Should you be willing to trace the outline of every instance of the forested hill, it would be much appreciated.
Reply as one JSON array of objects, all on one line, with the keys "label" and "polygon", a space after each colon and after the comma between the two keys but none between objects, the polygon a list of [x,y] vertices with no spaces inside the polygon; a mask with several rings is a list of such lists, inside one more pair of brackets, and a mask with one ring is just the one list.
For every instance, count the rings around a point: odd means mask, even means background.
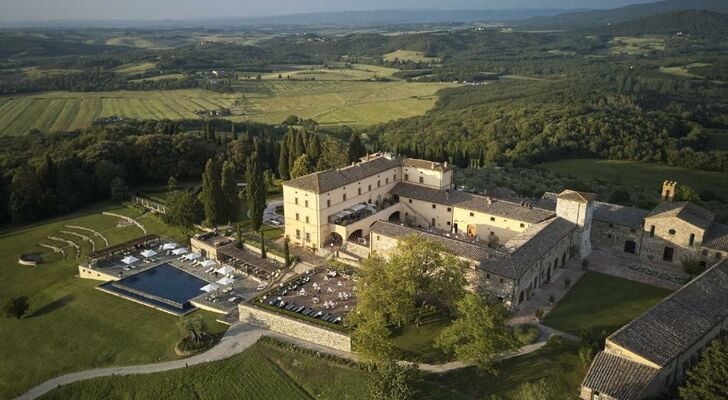
[{"label": "forested hill", "polygon": [[640,18],[626,22],[610,26],[601,30],[604,34],[623,35],[663,34],[674,35],[679,32],[683,35],[688,35],[709,36],[714,37],[721,36],[725,37],[728,32],[728,14],[704,10],[684,10]]},{"label": "forested hill", "polygon": [[637,4],[614,9],[566,13],[551,17],[537,17],[520,22],[518,26],[529,27],[573,28],[582,27],[597,27],[626,22],[638,18],[684,10],[705,10],[724,13],[728,13],[728,1],[722,0],[667,0],[651,3]]}]

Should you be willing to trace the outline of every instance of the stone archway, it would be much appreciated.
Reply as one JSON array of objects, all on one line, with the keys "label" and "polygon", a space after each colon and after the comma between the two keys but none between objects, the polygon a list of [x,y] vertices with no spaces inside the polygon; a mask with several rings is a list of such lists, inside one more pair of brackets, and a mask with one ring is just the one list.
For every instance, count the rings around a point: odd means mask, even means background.
[{"label": "stone archway", "polygon": [[473,224],[469,224],[467,227],[467,235],[473,237],[477,236],[477,226]]},{"label": "stone archway", "polygon": [[396,211],[389,216],[388,221],[391,222],[401,222],[400,211]]},{"label": "stone archway", "polygon": [[357,229],[350,234],[348,238],[348,241],[356,241],[362,238],[363,236],[363,230],[361,229]]}]

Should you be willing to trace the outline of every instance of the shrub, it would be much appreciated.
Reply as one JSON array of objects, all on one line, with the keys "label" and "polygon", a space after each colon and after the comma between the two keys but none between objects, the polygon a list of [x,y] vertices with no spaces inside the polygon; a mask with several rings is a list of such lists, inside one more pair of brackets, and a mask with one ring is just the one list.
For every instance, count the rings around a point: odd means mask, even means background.
[{"label": "shrub", "polygon": [[555,303],[555,297],[552,295],[550,295],[548,299],[549,306],[550,304],[552,307]]},{"label": "shrub", "polygon": [[26,296],[20,296],[7,299],[3,305],[3,312],[5,316],[9,318],[13,317],[19,319],[23,317],[29,308],[28,297]]},{"label": "shrub", "polygon": [[531,344],[535,342],[540,337],[541,333],[540,329],[536,325],[532,324],[519,324],[514,329],[514,335],[521,345],[526,345]]},{"label": "shrub", "polygon": [[545,312],[544,312],[543,308],[538,308],[535,313],[535,316],[539,321],[542,320],[543,317]]},{"label": "shrub", "polygon": [[582,269],[587,269],[589,265],[589,260],[585,259],[583,260],[582,261]]},{"label": "shrub", "polygon": [[583,343],[579,346],[578,353],[579,357],[584,367],[588,367],[593,359],[595,353],[595,349],[593,346]]}]

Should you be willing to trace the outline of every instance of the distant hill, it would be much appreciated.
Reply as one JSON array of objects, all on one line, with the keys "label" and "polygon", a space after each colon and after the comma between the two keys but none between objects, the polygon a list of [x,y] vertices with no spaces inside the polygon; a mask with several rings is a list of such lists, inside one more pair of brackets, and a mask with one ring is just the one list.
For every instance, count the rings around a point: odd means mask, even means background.
[{"label": "distant hill", "polygon": [[558,28],[562,29],[607,26],[626,22],[639,18],[686,10],[705,10],[722,13],[728,13],[728,0],[666,0],[652,3],[637,4],[614,9],[577,12],[570,12],[550,17],[536,17],[520,22],[519,26],[531,28]]},{"label": "distant hill", "polygon": [[601,32],[608,34],[633,36],[644,34],[674,34],[681,31],[684,34],[704,36],[709,35],[724,35],[728,33],[728,14],[721,13],[703,10],[684,10],[646,17],[639,18],[626,22],[614,25],[604,28],[600,28]]}]

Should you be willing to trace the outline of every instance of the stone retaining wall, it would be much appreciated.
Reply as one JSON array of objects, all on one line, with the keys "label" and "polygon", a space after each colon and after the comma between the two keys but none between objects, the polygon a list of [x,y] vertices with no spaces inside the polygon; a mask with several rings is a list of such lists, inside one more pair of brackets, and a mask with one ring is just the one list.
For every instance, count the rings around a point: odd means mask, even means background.
[{"label": "stone retaining wall", "polygon": [[345,333],[336,331],[312,324],[270,311],[246,304],[240,304],[239,308],[240,322],[269,329],[276,332],[327,347],[342,351],[351,352],[351,337]]}]

